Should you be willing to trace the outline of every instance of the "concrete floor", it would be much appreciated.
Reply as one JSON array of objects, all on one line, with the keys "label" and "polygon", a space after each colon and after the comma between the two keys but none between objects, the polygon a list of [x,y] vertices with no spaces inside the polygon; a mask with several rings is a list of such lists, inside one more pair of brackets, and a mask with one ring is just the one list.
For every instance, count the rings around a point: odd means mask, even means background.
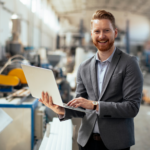
[{"label": "concrete floor", "polygon": [[137,116],[136,118],[135,116],[135,138],[136,144],[133,146],[132,146],[131,150],[150,150],[150,105],[149,105],[143,104],[145,105],[141,105],[139,113]]},{"label": "concrete floor", "polygon": [[[146,104],[142,104],[144,105],[141,105],[140,110],[138,114],[135,118],[134,120],[135,128],[135,141],[136,141],[135,145],[131,147],[131,150],[150,150],[150,105]],[[76,125],[76,130],[78,130],[80,125],[81,119],[72,119],[74,125]],[[76,140],[77,136],[77,132],[76,131],[75,137],[73,141],[73,150],[78,150],[78,148]]]},{"label": "concrete floor", "polygon": [[73,149],[71,150],[78,150],[77,140],[78,132],[81,122],[81,119],[79,118],[73,118],[72,120],[73,126],[74,124],[75,134],[73,136],[73,147],[72,145]]}]

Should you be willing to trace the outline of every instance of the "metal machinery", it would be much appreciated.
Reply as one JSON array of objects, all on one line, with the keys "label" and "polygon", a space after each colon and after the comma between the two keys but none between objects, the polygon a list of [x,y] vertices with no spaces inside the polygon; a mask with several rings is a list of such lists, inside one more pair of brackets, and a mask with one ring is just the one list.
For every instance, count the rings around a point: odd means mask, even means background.
[{"label": "metal machinery", "polygon": [[[12,66],[8,69],[7,67],[12,64],[19,63],[26,63],[27,65],[28,61],[22,56],[20,55],[16,55],[12,57],[11,57],[1,69],[0,72],[0,90],[1,94],[0,103],[0,107],[1,111],[5,112],[12,120],[12,122],[3,129],[0,134],[0,149],[13,149],[23,150],[30,149],[32,150],[34,145],[34,111],[38,104],[38,100],[32,97],[31,98],[30,92],[28,89],[26,80],[23,72],[21,68],[16,67],[17,65]],[[2,126],[3,125],[8,121],[7,119],[2,122]],[[1,117],[3,117],[1,113]],[[14,88],[17,87],[19,88]]]},{"label": "metal machinery", "polygon": [[[21,85],[21,84],[26,86],[27,83],[23,72],[21,68],[20,67],[19,69],[20,65],[18,67],[18,64],[22,63],[29,64],[29,63],[23,56],[19,55],[16,55],[10,58],[9,59],[1,69],[0,72],[0,92],[6,93],[10,94],[7,92],[14,92],[13,88],[11,88],[19,85]],[[11,68],[6,68],[10,65],[11,65],[14,64],[16,65],[9,67]],[[16,64],[17,62],[17,66]]]}]

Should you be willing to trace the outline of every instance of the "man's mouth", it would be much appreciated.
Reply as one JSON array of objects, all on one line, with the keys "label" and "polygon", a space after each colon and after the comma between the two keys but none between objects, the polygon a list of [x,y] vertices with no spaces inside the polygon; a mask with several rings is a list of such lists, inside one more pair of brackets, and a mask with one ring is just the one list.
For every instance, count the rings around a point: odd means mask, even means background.
[{"label": "man's mouth", "polygon": [[108,40],[104,41],[97,41],[100,43],[106,43],[107,41]]}]

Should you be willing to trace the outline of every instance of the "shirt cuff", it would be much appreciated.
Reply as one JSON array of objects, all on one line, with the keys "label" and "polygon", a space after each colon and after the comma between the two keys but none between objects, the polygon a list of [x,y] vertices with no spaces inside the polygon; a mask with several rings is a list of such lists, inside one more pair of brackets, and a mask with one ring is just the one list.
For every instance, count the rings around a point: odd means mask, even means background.
[{"label": "shirt cuff", "polygon": [[62,120],[65,118],[66,112],[66,110],[64,115],[58,115],[58,117],[61,121]]},{"label": "shirt cuff", "polygon": [[59,119],[64,119],[65,117],[65,115],[58,115]]}]

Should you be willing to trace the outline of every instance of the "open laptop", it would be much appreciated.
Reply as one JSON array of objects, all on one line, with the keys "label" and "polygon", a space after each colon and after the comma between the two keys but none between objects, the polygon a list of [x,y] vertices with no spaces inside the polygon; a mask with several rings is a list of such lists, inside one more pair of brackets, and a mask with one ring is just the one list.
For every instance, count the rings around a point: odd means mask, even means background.
[{"label": "open laptop", "polygon": [[71,107],[64,103],[63,102],[60,95],[56,81],[52,70],[50,70],[38,67],[27,65],[25,65],[21,64],[23,70],[29,87],[29,89],[33,97],[38,98],[40,99],[41,97],[42,91],[47,92],[48,92],[49,96],[52,96],[53,103],[60,106],[70,109],[72,109],[78,111],[84,112],[88,112],[91,110],[83,110],[85,109]]}]

